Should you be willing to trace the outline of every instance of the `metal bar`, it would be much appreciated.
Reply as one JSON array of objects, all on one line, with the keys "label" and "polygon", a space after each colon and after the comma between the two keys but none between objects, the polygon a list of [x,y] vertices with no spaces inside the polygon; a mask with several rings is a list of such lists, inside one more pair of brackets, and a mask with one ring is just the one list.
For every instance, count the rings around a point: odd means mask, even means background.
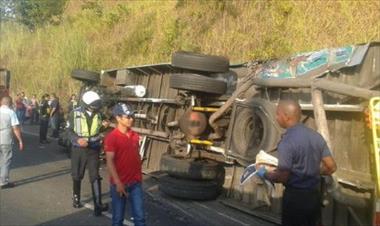
[{"label": "metal bar", "polygon": [[[333,155],[333,149],[332,149],[330,137],[328,128],[328,124],[324,107],[324,104],[322,95],[322,91],[316,88],[317,87],[312,87],[312,102],[315,107],[314,112],[315,121],[318,131],[323,137],[326,141],[327,145],[332,153]],[[345,204],[349,204],[356,207],[361,208],[365,208],[367,205],[367,201],[362,198],[348,194],[344,193],[341,186],[339,185],[338,180],[336,174],[332,174],[330,177],[332,181],[328,188],[328,190],[332,197],[339,202]]]},{"label": "metal bar", "polygon": [[357,225],[365,225],[360,219],[356,212],[352,209],[353,208],[349,206],[347,209],[348,209],[348,211],[355,221]]},{"label": "metal bar", "polygon": [[[364,107],[359,105],[353,105],[335,104],[323,104],[325,111],[335,111],[354,112],[362,112],[364,111]],[[314,110],[314,105],[312,104],[300,104],[302,110]]]},{"label": "metal bar", "polygon": [[132,130],[138,133],[144,134],[146,135],[150,135],[164,138],[168,138],[169,136],[169,134],[165,132],[157,131],[152,130],[148,129],[133,127],[132,126]]},{"label": "metal bar", "polygon": [[211,146],[213,143],[213,142],[206,140],[192,139],[191,141],[190,139],[190,143],[195,144],[199,144]]},{"label": "metal bar", "polygon": [[168,64],[163,65],[165,64],[161,64],[166,67],[167,67],[171,70],[175,69],[173,68],[175,67],[172,67],[170,63],[166,63]]},{"label": "metal bar", "polygon": [[375,185],[371,183],[367,182],[360,181],[356,181],[354,182],[346,180],[339,178],[336,180],[341,184],[345,185],[347,187],[351,187],[356,189],[354,190],[366,191],[373,190],[375,187]]},{"label": "metal bar", "polygon": [[146,147],[147,136],[143,136],[142,141],[140,147],[139,153],[140,155],[140,159],[143,160],[145,155],[146,148],[145,145]]},{"label": "metal bar", "polygon": [[147,119],[147,114],[143,114],[137,113],[133,115],[136,117],[134,118],[139,119]]},{"label": "metal bar", "polygon": [[376,172],[375,176],[377,179],[377,194],[380,195],[380,171],[379,173],[380,167],[380,116],[380,97],[375,97],[370,100],[370,105],[369,103],[371,121],[372,131],[373,142],[372,146],[373,150],[373,157],[375,165],[375,172]]},{"label": "metal bar", "polygon": [[225,155],[225,149],[219,147],[213,146],[208,146],[207,150],[212,151],[217,153],[221,153],[221,154]]},{"label": "metal bar", "polygon": [[331,144],[330,136],[329,133],[327,120],[325,111],[324,106],[322,91],[318,89],[314,88],[312,90],[312,103],[314,106],[313,110],[314,110],[315,121],[317,128],[318,132],[322,135],[326,142],[330,150],[333,151]]},{"label": "metal bar", "polygon": [[284,79],[278,79],[274,78],[270,79],[257,78],[253,78],[252,80],[254,85],[261,86],[271,87],[288,88],[309,88],[311,85],[311,79],[302,79],[298,78]]},{"label": "metal bar", "polygon": [[163,73],[153,67],[149,67],[150,70],[154,71],[159,74],[163,74]]},{"label": "metal bar", "polygon": [[206,107],[194,107],[191,109],[195,111],[210,112],[215,112],[220,108]]},{"label": "metal bar", "polygon": [[141,98],[121,97],[116,99],[123,101],[139,102],[156,103],[165,103],[170,104],[181,105],[181,103],[174,99],[170,99],[152,98]]},{"label": "metal bar", "polygon": [[370,99],[372,97],[380,96],[380,92],[359,87],[351,85],[336,82],[325,80],[327,79],[315,79],[313,82],[313,87],[323,90],[324,90],[344,95],[358,97],[366,99]]},{"label": "metal bar", "polygon": [[134,68],[137,70],[141,72],[146,75],[149,75],[149,73],[145,72],[143,69],[139,68]]}]

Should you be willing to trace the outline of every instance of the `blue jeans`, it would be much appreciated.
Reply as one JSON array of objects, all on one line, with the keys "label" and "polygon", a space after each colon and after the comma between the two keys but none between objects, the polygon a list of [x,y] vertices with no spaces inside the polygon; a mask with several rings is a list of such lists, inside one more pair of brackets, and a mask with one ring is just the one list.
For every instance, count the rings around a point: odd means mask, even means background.
[{"label": "blue jeans", "polygon": [[121,198],[119,194],[116,190],[116,185],[111,185],[110,189],[111,193],[112,203],[112,226],[122,226],[124,221],[125,213],[126,201],[128,199],[130,204],[131,216],[133,217],[134,225],[137,226],[145,226],[145,221],[143,203],[143,192],[141,183],[135,183],[129,186],[125,186],[125,190],[126,190],[128,194],[128,198],[124,197],[123,195]]},{"label": "blue jeans", "polygon": [[9,182],[9,171],[11,162],[12,154],[12,144],[1,144],[0,147],[0,186],[5,185]]},{"label": "blue jeans", "polygon": [[51,136],[54,137],[58,138],[59,136],[59,119],[58,115],[55,115],[51,117],[50,120],[52,132]]},{"label": "blue jeans", "polygon": [[23,109],[16,109],[16,114],[20,124],[23,124],[25,120],[26,109],[22,108]]}]

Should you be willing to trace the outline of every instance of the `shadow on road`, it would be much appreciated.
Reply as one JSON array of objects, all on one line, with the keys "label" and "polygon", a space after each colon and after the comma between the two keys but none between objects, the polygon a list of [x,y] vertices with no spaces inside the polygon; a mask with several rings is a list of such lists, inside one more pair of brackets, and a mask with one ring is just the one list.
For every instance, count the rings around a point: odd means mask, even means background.
[{"label": "shadow on road", "polygon": [[48,179],[56,177],[67,174],[71,173],[71,169],[62,169],[64,170],[59,170],[54,172],[50,172],[48,173],[35,176],[29,178],[21,179],[23,180],[14,181],[16,184],[16,186],[19,186],[31,183]]},{"label": "shadow on road", "polygon": [[68,160],[66,152],[65,154],[58,145],[56,140],[51,140],[50,144],[40,145],[38,136],[36,136],[29,134],[23,134],[24,146],[24,151],[20,151],[16,147],[13,154],[11,166],[11,170],[22,167],[27,167],[34,166],[46,163],[50,163],[64,160]]},{"label": "shadow on road", "polygon": [[83,210],[67,215],[39,224],[36,225],[39,226],[65,226],[69,225],[78,226],[90,226],[105,225],[109,225],[111,224],[110,219],[105,217],[105,216],[98,217],[94,217],[92,211],[88,209],[84,208],[83,209]]}]

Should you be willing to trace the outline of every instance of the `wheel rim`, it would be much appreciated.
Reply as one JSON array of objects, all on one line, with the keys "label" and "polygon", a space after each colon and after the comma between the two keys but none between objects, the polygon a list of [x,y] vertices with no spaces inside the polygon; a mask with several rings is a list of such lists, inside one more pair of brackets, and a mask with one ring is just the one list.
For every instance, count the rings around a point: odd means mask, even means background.
[{"label": "wheel rim", "polygon": [[263,121],[261,116],[262,112],[258,110],[255,110],[255,117],[252,117],[251,123],[252,129],[251,138],[250,136],[251,143],[250,141],[249,151],[251,148],[256,150],[261,147],[261,145],[264,139],[265,129]]},{"label": "wheel rim", "polygon": [[[237,116],[240,117],[241,121],[239,121],[239,127],[241,128],[236,130],[241,132],[238,134],[234,134],[235,146],[237,147],[236,151],[241,155],[245,156],[254,157],[258,150],[262,147],[264,142],[266,129],[265,130],[265,125],[263,121],[264,113],[262,110],[256,108],[254,109],[247,109],[243,113]],[[239,140],[239,135],[240,136],[240,143]]]},{"label": "wheel rim", "polygon": [[262,141],[264,137],[264,126],[262,121],[260,117],[256,114],[256,117],[254,116],[247,118],[245,125],[243,134],[245,143],[247,147],[246,146],[247,151],[252,150],[252,149],[257,150],[261,145]]}]

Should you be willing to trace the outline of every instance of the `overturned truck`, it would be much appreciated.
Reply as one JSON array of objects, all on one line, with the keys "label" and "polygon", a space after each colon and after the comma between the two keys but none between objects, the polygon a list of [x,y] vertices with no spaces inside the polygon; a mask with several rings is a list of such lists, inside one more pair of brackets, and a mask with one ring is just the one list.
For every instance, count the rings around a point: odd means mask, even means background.
[{"label": "overturned truck", "polygon": [[380,43],[370,43],[298,54],[286,59],[269,61],[256,61],[240,64],[230,65],[228,58],[185,52],[177,52],[173,54],[171,63],[166,63],[102,70],[100,74],[81,70],[74,70],[72,74],[74,78],[85,82],[81,90],[95,89],[102,93],[107,109],[117,102],[129,102],[137,111],[134,128],[142,136],[140,152],[143,161],[143,168],[146,173],[167,172],[159,177],[160,189],[163,193],[180,198],[202,200],[216,198],[221,195],[225,204],[276,223],[280,223],[280,202],[282,194],[281,185],[277,185],[269,197],[269,202],[262,203],[257,194],[258,188],[257,184],[240,185],[239,179],[245,166],[254,162],[258,151],[263,150],[276,157],[276,146],[283,132],[276,122],[275,115],[276,104],[280,99],[289,98],[298,100],[302,109],[302,123],[317,130],[325,137],[337,162],[338,170],[332,177],[325,179],[322,185],[323,197],[320,204],[324,206],[322,215],[323,225],[371,225],[380,220],[379,172],[379,150],[375,151],[371,145],[374,141],[365,123],[366,111],[370,98],[380,95]]}]

